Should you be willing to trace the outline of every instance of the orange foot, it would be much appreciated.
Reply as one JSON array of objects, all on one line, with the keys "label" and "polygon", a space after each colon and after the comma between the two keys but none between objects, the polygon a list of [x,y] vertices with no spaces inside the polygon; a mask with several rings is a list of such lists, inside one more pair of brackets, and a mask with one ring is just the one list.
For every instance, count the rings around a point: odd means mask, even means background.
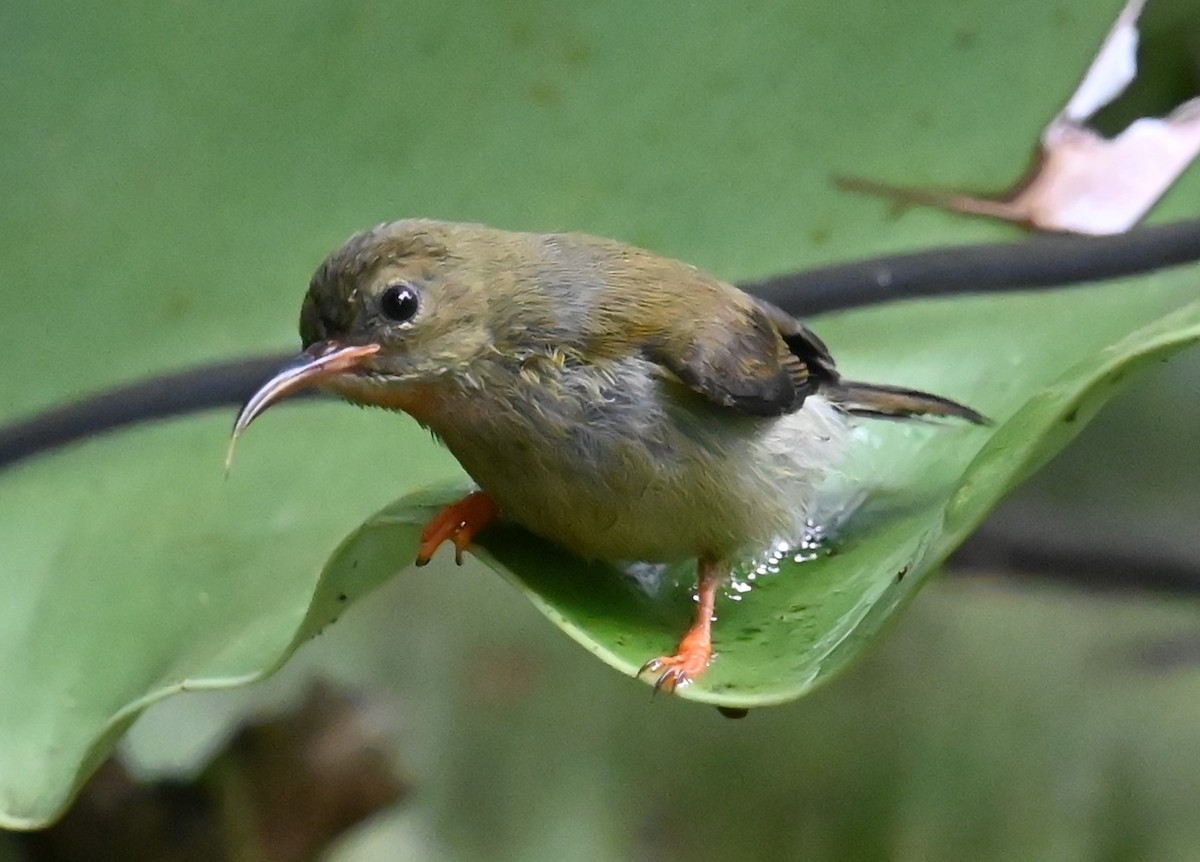
[{"label": "orange foot", "polygon": [[415,565],[422,566],[427,564],[439,546],[447,541],[452,541],[455,547],[455,562],[461,566],[463,559],[463,553],[473,540],[475,536],[498,517],[499,507],[486,492],[477,491],[446,507],[423,528]]},{"label": "orange foot", "polygon": [[654,658],[643,665],[638,674],[662,672],[658,677],[654,685],[655,690],[672,693],[679,687],[688,684],[703,674],[712,658],[711,642],[702,642],[699,637],[693,638],[698,633],[693,628],[680,644],[676,655]]},{"label": "orange foot", "polygon": [[670,693],[700,677],[706,670],[713,657],[711,634],[716,593],[725,576],[725,569],[718,561],[703,557],[698,563],[698,607],[695,621],[680,642],[674,655],[655,658],[647,662],[638,672],[639,677],[646,673],[661,673],[654,684],[655,690]]}]

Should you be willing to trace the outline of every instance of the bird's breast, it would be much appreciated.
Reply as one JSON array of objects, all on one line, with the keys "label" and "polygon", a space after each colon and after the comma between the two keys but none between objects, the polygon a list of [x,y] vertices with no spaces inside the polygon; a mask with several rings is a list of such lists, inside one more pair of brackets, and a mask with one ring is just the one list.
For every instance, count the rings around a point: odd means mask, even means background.
[{"label": "bird's breast", "polygon": [[476,371],[472,385],[422,400],[426,415],[410,410],[442,439],[473,479],[498,502],[504,516],[579,555],[598,559],[668,561],[703,555],[730,555],[750,544],[798,538],[815,490],[841,442],[843,425],[838,414],[818,399],[797,413],[779,418],[752,417],[715,407],[680,385],[664,379],[656,365],[637,356],[602,364],[574,364],[550,356],[543,362],[514,362]]}]

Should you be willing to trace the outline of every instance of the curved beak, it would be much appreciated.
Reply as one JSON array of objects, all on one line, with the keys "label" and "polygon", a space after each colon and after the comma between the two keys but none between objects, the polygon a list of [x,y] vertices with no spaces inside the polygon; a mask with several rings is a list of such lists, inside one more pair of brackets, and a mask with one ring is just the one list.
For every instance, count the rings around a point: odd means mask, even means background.
[{"label": "curved beak", "polygon": [[296,391],[320,384],[338,375],[361,367],[365,360],[380,350],[380,344],[344,345],[334,340],[315,343],[282,368],[255,391],[240,411],[233,428],[226,459],[226,471],[230,468],[236,443],[242,432],[269,407]]}]

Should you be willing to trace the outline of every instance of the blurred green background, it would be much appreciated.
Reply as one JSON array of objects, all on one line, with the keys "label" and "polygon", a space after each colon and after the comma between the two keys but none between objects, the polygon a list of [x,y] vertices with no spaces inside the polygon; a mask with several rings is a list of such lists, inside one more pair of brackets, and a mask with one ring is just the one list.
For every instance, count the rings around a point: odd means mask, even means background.
[{"label": "blurred green background", "polygon": [[[4,419],[152,371],[293,345],[298,300],[313,266],[350,232],[383,219],[415,214],[541,230],[571,228],[624,238],[735,279],[883,252],[1015,235],[1011,229],[920,210],[892,220],[882,204],[833,192],[831,173],[983,188],[1006,185],[1023,167],[1036,133],[1074,86],[1120,5],[1112,2],[713,3],[415,2],[117,2],[83,5],[51,1],[0,4],[0,246],[5,276],[0,296],[7,345],[0,411]],[[1200,605],[1186,598],[1098,595],[995,577],[933,583],[867,661],[811,697],[734,723],[621,678],[563,637],[508,586],[478,567],[436,567],[391,582],[352,610],[267,683],[230,692],[185,695],[159,703],[135,725],[124,749],[144,776],[187,774],[241,714],[293,698],[314,671],[363,687],[383,698],[389,732],[417,790],[401,807],[348,838],[334,859],[1200,859],[1200,672]],[[120,591],[124,569],[142,565],[114,537],[197,524],[162,589],[184,601],[190,574],[225,565],[234,578],[258,578],[263,599],[409,482],[455,475],[454,465],[400,419],[316,405],[280,412],[241,451],[242,492],[192,484],[196,475],[217,474],[229,416],[212,416],[128,434],[16,471],[0,489],[7,601],[21,607],[22,564],[48,559],[78,568],[77,593],[91,602],[153,603]],[[1000,512],[1200,560],[1194,529],[1200,462],[1200,361],[1189,355],[1136,383],[1073,447]],[[1156,218],[1193,216],[1200,184],[1194,170],[1169,196]],[[1175,33],[1198,54],[1194,27]],[[0,704],[0,723],[21,718]]]}]

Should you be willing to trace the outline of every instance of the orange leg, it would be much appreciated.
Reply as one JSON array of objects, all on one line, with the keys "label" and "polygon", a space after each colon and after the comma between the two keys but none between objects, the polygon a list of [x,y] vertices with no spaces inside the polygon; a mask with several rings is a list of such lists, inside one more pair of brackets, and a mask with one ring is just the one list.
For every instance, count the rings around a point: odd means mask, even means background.
[{"label": "orange leg", "polygon": [[652,659],[639,670],[638,677],[647,672],[655,673],[662,671],[655,684],[655,689],[670,693],[680,686],[685,685],[703,674],[713,657],[711,632],[717,591],[728,573],[727,567],[720,561],[705,557],[698,561],[698,606],[695,620],[680,642],[674,655]]},{"label": "orange leg", "polygon": [[455,547],[455,559],[457,564],[462,565],[464,551],[471,543],[475,536],[499,516],[499,507],[486,492],[476,491],[440,511],[423,529],[415,565],[422,566],[427,564],[439,546],[447,541],[452,541]]}]

